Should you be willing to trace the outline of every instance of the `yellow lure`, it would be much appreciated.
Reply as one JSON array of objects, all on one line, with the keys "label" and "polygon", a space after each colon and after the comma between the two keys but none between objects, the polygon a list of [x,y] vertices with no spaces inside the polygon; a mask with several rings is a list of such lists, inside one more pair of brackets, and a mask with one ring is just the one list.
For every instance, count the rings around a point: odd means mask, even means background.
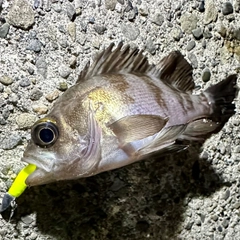
[{"label": "yellow lure", "polygon": [[29,164],[29,165],[22,169],[17,176],[10,188],[8,192],[8,194],[15,198],[19,197],[25,190],[27,186],[25,182],[25,181],[30,174],[35,171],[36,167],[35,165],[31,164]]}]

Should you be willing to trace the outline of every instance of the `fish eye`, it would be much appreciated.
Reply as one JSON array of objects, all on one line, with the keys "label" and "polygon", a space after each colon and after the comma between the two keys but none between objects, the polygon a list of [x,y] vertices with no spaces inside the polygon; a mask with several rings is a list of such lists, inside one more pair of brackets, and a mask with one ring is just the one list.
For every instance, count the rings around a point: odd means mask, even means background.
[{"label": "fish eye", "polygon": [[55,123],[50,120],[45,119],[41,119],[43,120],[38,121],[33,127],[31,132],[32,138],[35,144],[41,147],[49,147],[53,145],[56,141],[59,135],[58,127],[57,127]]}]

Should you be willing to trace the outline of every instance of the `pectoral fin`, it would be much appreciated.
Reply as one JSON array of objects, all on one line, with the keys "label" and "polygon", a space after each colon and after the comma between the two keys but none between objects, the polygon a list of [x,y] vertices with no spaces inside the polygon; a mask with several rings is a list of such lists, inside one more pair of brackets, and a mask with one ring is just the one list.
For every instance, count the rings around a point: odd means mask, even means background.
[{"label": "pectoral fin", "polygon": [[134,115],[132,116],[128,116],[121,119],[109,125],[109,127],[117,137],[118,138],[120,143],[124,144],[142,139],[146,138],[155,134],[161,131],[166,124],[168,120],[167,118],[159,117],[161,116],[151,115]]}]

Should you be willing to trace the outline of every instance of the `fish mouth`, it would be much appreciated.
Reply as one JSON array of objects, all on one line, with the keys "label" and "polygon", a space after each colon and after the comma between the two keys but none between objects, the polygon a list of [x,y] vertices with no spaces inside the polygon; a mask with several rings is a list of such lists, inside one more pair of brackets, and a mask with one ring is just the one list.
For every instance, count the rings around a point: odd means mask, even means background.
[{"label": "fish mouth", "polygon": [[[30,155],[26,156],[23,156],[22,161],[28,163],[28,164],[32,164],[36,166],[36,170],[34,172],[41,169],[42,170],[46,172],[51,172],[53,168],[55,160],[55,158],[50,158],[49,155],[46,159],[44,156],[39,157]],[[46,160],[47,159],[49,160]]]},{"label": "fish mouth", "polygon": [[53,175],[51,173],[51,166],[47,166],[42,164],[38,162],[34,159],[34,160],[31,158],[23,158],[22,161],[26,162],[26,163],[35,165],[36,167],[36,168],[33,172],[28,175],[25,181],[25,184],[30,187],[33,186],[41,185],[49,183],[54,181]]},{"label": "fish mouth", "polygon": [[52,182],[56,181],[55,180],[52,175],[45,172],[44,170],[38,168],[26,178],[25,183],[28,187],[35,186],[46,184]]},{"label": "fish mouth", "polygon": [[43,161],[46,159],[41,157],[32,156],[28,155],[30,156],[24,156],[21,160],[29,164],[32,164],[36,166],[36,170],[29,174],[30,175],[26,178],[25,182],[27,186],[32,186],[41,185],[54,181],[52,174],[52,170],[54,165],[54,161],[51,161],[52,159],[49,160],[49,156],[48,159],[48,161]]}]

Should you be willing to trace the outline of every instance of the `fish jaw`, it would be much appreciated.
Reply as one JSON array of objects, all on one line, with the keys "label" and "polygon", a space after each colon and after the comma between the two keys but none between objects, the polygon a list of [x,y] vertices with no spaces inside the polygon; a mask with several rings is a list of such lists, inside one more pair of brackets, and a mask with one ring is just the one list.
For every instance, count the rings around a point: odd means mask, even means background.
[{"label": "fish jaw", "polygon": [[46,184],[51,182],[56,181],[51,174],[48,173],[42,169],[37,168],[33,173],[28,176],[25,182],[27,186],[31,187],[32,186],[41,185]]},{"label": "fish jaw", "polygon": [[[31,156],[31,155],[26,157],[25,155],[21,160],[27,163],[36,165],[38,167],[36,168],[42,169],[47,172],[51,172],[51,171],[53,168],[55,161],[56,158],[55,158],[54,154],[48,153],[44,154],[39,155],[42,157],[35,156]],[[48,159],[48,161],[40,161],[43,159]]]},{"label": "fish jaw", "polygon": [[54,181],[55,181],[53,174],[52,175],[53,170],[56,160],[56,156],[54,153],[45,151],[39,148],[37,152],[34,155],[31,150],[31,142],[26,149],[29,151],[25,151],[23,158],[21,160],[29,164],[33,164],[36,166],[36,170],[32,173],[30,174],[26,180],[26,185],[31,186],[40,185]]},{"label": "fish jaw", "polygon": [[[52,172],[48,172],[42,168],[41,168],[37,166],[35,171],[29,175],[25,181],[26,185],[30,187],[31,186],[41,185],[55,181],[56,181],[51,173]],[[24,159],[21,160],[29,163],[36,162],[34,161],[27,161]]]}]

